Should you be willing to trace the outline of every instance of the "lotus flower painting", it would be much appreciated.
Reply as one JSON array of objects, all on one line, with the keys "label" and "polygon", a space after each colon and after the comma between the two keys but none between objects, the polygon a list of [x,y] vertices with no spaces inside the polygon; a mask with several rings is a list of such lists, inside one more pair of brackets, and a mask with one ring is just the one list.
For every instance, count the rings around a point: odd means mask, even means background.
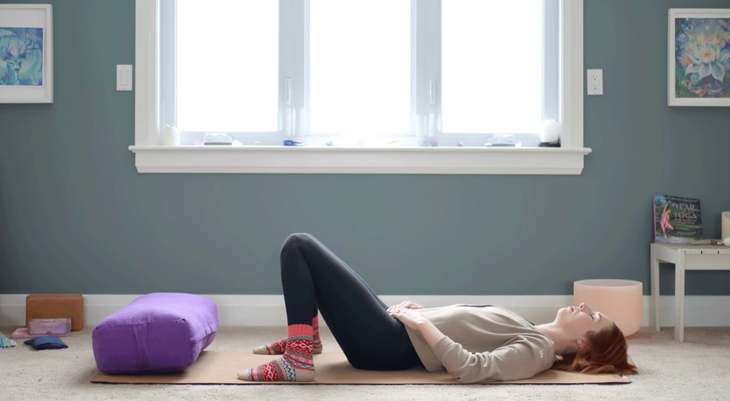
[{"label": "lotus flower painting", "polygon": [[675,98],[730,98],[730,18],[674,18],[675,48]]},{"label": "lotus flower painting", "polygon": [[31,86],[43,86],[43,53],[44,43],[43,28],[6,28],[0,27],[0,85]]}]

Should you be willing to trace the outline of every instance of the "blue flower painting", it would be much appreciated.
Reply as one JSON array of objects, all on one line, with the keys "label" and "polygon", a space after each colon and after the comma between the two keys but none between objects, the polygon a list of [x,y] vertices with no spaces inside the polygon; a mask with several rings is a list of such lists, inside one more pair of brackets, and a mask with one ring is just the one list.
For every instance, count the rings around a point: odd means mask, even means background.
[{"label": "blue flower painting", "polygon": [[730,98],[730,18],[675,18],[675,53],[676,57],[675,80],[676,98]]},{"label": "blue flower painting", "polygon": [[6,28],[0,27],[0,85],[33,86],[43,86],[43,53],[44,43],[43,28]]}]

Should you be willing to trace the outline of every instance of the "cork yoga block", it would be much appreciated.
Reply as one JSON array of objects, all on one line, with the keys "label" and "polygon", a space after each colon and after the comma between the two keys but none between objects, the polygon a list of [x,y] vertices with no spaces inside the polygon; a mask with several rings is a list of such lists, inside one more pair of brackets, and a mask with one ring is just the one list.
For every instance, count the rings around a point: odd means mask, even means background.
[{"label": "cork yoga block", "polygon": [[50,318],[71,318],[71,330],[74,331],[82,330],[84,326],[83,299],[82,294],[31,294],[26,297],[26,327],[29,327],[29,323],[31,319]]}]

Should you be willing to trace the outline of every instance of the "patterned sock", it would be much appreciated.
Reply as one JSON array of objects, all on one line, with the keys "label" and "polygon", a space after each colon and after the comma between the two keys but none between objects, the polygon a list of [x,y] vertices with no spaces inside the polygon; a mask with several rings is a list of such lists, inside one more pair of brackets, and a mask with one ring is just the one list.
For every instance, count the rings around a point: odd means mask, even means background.
[{"label": "patterned sock", "polygon": [[288,326],[288,337],[286,340],[286,348],[283,357],[260,366],[245,370],[238,373],[238,379],[246,381],[294,381],[301,382],[314,380],[315,372],[312,355],[313,345],[313,328],[309,325],[296,324]]},{"label": "patterned sock", "polygon": [[[287,339],[283,338],[272,343],[258,347],[253,350],[253,354],[266,354],[270,355],[283,354],[286,350],[286,345]],[[313,354],[322,354],[322,345],[320,337],[318,321],[318,314],[312,319],[313,335]]]},{"label": "patterned sock", "polygon": [[312,320],[313,334],[313,354],[322,354],[322,345],[320,337],[318,315],[315,315]]}]

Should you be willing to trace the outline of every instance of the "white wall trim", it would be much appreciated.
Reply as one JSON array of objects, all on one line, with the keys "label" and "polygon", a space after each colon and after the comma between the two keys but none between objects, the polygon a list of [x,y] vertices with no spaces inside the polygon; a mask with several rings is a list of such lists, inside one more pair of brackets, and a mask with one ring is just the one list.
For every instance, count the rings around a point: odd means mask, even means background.
[{"label": "white wall trim", "polygon": [[229,147],[213,146],[145,147],[131,146],[130,150],[135,151],[138,173],[162,173],[166,172],[187,173],[319,173],[336,174],[340,173],[393,174],[538,174],[542,175],[569,174],[580,175],[584,165],[584,157],[592,149],[540,148],[505,148],[449,147],[421,147],[374,148],[246,146]]},{"label": "white wall trim", "polygon": [[583,91],[584,47],[583,0],[561,0],[560,7],[561,28],[560,33],[560,62],[559,71],[561,83],[560,87],[559,114],[562,128],[561,139],[561,146],[572,149],[578,149],[583,148],[584,126],[584,118]]},{"label": "white wall trim", "polygon": [[562,148],[557,150],[542,148],[504,149],[460,148],[399,148],[394,151],[387,148],[348,148],[333,150],[276,147],[272,150],[262,150],[258,147],[235,147],[224,153],[219,150],[211,151],[198,146],[156,147],[159,137],[158,111],[159,87],[158,26],[159,0],[136,0],[135,131],[135,144],[129,148],[135,155],[135,165],[139,173],[283,173],[350,174],[354,173],[377,174],[485,174],[580,175],[584,166],[584,157],[592,150],[583,146],[583,0],[561,0],[561,19],[560,60],[561,94],[560,119],[563,129],[561,136]]},{"label": "white wall trim", "polygon": [[157,144],[158,136],[157,122],[159,98],[158,93],[159,83],[158,74],[159,70],[158,41],[158,20],[159,4],[158,0],[136,0],[135,11],[136,26],[135,31],[135,57],[136,61],[134,78],[135,96],[135,144],[140,146]]},{"label": "white wall trim", "polygon": [[[387,306],[408,300],[430,307],[450,305],[460,303],[487,304],[501,305],[517,313],[536,324],[546,323],[553,320],[558,309],[572,304],[573,296],[475,296],[389,295],[380,297]],[[218,304],[219,326],[286,326],[286,321],[283,295],[204,295]],[[730,327],[730,296],[685,296],[685,327]],[[95,326],[103,319],[126,306],[140,295],[120,295],[84,294],[85,326]],[[0,294],[0,326],[25,326],[25,318],[26,294]],[[660,318],[662,327],[674,326],[674,296],[661,296],[660,301]],[[649,314],[650,296],[643,296],[643,326],[649,327]]]}]

